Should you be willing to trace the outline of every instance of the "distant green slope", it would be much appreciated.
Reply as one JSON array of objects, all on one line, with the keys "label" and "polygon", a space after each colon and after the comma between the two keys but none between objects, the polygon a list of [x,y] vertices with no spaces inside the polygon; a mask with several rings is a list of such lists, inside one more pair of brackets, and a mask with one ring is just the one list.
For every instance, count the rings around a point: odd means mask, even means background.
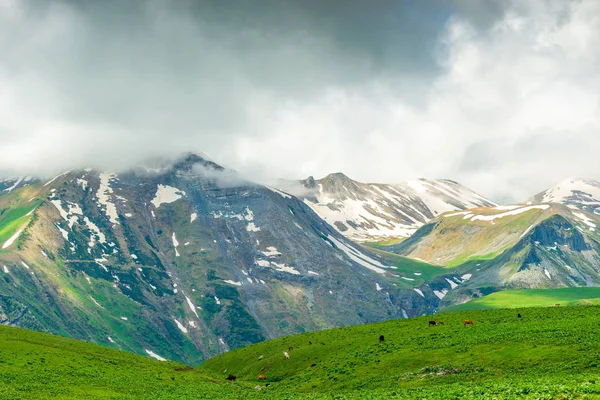
[{"label": "distant green slope", "polygon": [[24,229],[27,225],[34,217],[32,211],[38,207],[43,202],[38,198],[32,197],[36,192],[38,184],[23,188],[4,196],[0,200],[0,252],[6,251],[3,247],[7,240],[13,236],[20,230]]},{"label": "distant green slope", "polygon": [[530,307],[547,307],[556,304],[564,305],[595,304],[600,304],[600,287],[576,287],[572,288],[548,289],[509,290],[493,293],[487,296],[459,305],[446,308],[442,311],[444,312],[507,308]]},{"label": "distant green slope", "polygon": [[448,273],[447,269],[443,267],[433,265],[389,252],[381,249],[371,248],[370,250],[384,259],[386,263],[394,267],[394,273],[390,279],[401,287],[416,287],[430,281],[436,277]]}]

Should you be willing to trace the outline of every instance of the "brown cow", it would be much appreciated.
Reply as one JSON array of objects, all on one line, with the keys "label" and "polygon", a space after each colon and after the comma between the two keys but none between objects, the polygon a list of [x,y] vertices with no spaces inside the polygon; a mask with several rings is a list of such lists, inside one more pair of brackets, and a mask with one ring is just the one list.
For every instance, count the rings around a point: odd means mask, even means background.
[{"label": "brown cow", "polygon": [[557,303],[558,304],[554,304],[555,307],[559,307],[561,305]]},{"label": "brown cow", "polygon": [[437,321],[437,325],[440,326],[444,326],[445,325],[443,321]]},{"label": "brown cow", "polygon": [[227,380],[234,381],[236,380],[236,376],[231,374],[227,376],[226,379]]},{"label": "brown cow", "polygon": [[436,321],[434,320],[430,320],[428,323],[428,325],[429,327],[434,326],[436,326]]},{"label": "brown cow", "polygon": [[471,320],[464,320],[464,327],[466,327],[468,325],[474,326],[474,322]]},{"label": "brown cow", "polygon": [[266,376],[264,375],[259,375],[258,378],[258,380],[266,380]]}]

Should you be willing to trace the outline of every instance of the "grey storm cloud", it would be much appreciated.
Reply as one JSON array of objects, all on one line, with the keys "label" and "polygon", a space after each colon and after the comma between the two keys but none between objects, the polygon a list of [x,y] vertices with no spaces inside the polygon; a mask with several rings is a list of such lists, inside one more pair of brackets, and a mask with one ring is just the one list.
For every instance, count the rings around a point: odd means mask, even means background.
[{"label": "grey storm cloud", "polygon": [[597,138],[600,53],[594,39],[600,36],[600,5],[593,1],[374,1],[177,1],[74,1],[0,0],[0,170],[6,173],[48,175],[76,165],[118,170],[152,157],[171,157],[183,152],[200,151],[254,179],[319,177],[338,170],[362,181],[396,182],[421,176],[452,178],[490,197],[519,200],[571,174],[598,178],[591,161],[600,148]]}]

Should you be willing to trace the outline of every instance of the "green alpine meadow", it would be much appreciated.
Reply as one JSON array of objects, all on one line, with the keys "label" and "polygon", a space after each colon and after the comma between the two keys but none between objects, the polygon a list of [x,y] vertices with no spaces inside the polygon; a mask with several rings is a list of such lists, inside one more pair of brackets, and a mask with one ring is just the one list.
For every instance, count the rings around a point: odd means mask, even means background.
[{"label": "green alpine meadow", "polygon": [[[222,354],[195,366],[156,360],[79,341],[11,327],[0,327],[0,397],[8,399],[253,399],[441,399],[576,399],[600,398],[600,307],[592,305],[467,311],[456,312],[313,332],[266,341]],[[466,319],[473,321],[473,326],[463,324]]]}]

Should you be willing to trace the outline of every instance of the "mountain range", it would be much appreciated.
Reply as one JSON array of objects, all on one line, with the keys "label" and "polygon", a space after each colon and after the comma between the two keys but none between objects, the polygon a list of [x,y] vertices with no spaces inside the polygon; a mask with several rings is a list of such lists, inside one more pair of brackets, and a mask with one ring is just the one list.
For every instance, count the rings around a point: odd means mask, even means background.
[{"label": "mountain range", "polygon": [[[202,155],[188,154],[176,160],[115,173],[76,168],[44,181],[33,177],[0,179],[0,322],[84,340],[161,359],[165,358],[194,364],[216,354],[262,340],[301,332],[426,314],[507,288],[534,288],[600,285],[600,237],[595,229],[600,222],[600,183],[571,179],[531,198],[528,204],[500,206],[453,181],[421,179],[400,184],[365,184],[336,173],[319,180],[279,181],[269,186],[253,183]],[[374,247],[372,240],[396,239]]]},{"label": "mountain range", "polygon": [[380,256],[351,242],[325,222],[300,200],[276,189],[245,181],[234,173],[198,155],[188,155],[173,163],[152,168],[140,168],[118,174],[85,169],[68,171],[47,181],[19,179],[4,182],[0,199],[0,266],[3,275],[0,281],[0,316],[2,323],[61,334],[143,354],[196,363],[212,355],[268,338],[330,327],[378,321],[406,316],[425,311],[426,306],[412,290],[397,285],[396,267]]}]

